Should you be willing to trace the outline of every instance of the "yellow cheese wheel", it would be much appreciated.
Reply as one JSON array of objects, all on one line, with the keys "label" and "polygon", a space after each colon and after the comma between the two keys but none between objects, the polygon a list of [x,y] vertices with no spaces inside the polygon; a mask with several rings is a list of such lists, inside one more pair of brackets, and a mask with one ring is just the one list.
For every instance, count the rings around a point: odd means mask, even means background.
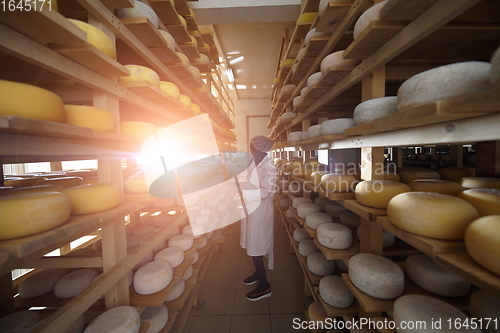
[{"label": "yellow cheese wheel", "polygon": [[455,182],[451,181],[432,179],[418,179],[408,183],[408,185],[412,191],[417,192],[429,192],[438,193],[456,196],[460,194],[464,189],[462,186]]},{"label": "yellow cheese wheel", "polygon": [[355,191],[356,200],[363,205],[371,207],[385,209],[392,198],[399,194],[411,191],[410,187],[404,183],[385,180],[366,180],[368,181],[363,181],[357,184]]},{"label": "yellow cheese wheel", "polygon": [[200,54],[200,57],[198,58],[193,59],[193,61],[191,62],[198,64],[209,64],[210,62],[210,60],[208,56],[204,54]]},{"label": "yellow cheese wheel", "polygon": [[47,178],[43,177],[14,177],[16,178],[12,178],[4,180],[4,186],[21,187],[32,186],[36,185],[45,180],[47,180]]},{"label": "yellow cheese wheel", "polygon": [[500,189],[468,189],[459,194],[459,198],[463,199],[473,205],[479,212],[481,216],[494,215],[500,215]]},{"label": "yellow cheese wheel", "polygon": [[185,54],[178,52],[176,52],[176,54],[179,59],[184,66],[187,67],[190,65],[190,62],[188,58]]},{"label": "yellow cheese wheel", "polygon": [[456,181],[464,177],[474,177],[475,175],[475,169],[473,168],[457,167],[445,167],[437,170],[437,171],[443,180]]},{"label": "yellow cheese wheel", "polygon": [[461,185],[465,188],[493,188],[500,189],[500,178],[486,177],[463,177],[460,181]]},{"label": "yellow cheese wheel", "polygon": [[115,117],[112,112],[104,109],[91,106],[79,105],[65,105],[65,123],[72,125],[90,128],[97,131],[108,132],[114,132],[116,127]]},{"label": "yellow cheese wheel", "polygon": [[152,135],[157,129],[155,125],[150,123],[140,122],[128,121],[130,122],[121,122],[120,126],[121,134],[129,135],[139,139],[145,139]]},{"label": "yellow cheese wheel", "polygon": [[449,240],[458,240],[463,239],[465,230],[469,224],[480,216],[477,210],[470,204],[464,200],[454,196],[427,192],[406,192],[398,195],[392,198],[387,207],[387,214],[391,222],[398,227],[411,233],[426,237]]},{"label": "yellow cheese wheel", "polygon": [[0,197],[0,240],[8,239],[26,236],[42,232],[58,226],[65,222],[69,218],[71,211],[71,203],[68,197],[62,193],[58,192],[40,192],[38,193],[18,194]]},{"label": "yellow cheese wheel", "polygon": [[57,95],[47,90],[34,86],[10,81],[0,80],[0,116],[15,116],[27,118],[59,122],[64,122],[64,107],[62,99]]},{"label": "yellow cheese wheel", "polygon": [[33,185],[35,186],[20,187],[7,189],[9,190],[0,191],[0,196],[12,195],[17,194],[26,194],[30,193],[47,192],[60,192],[65,189],[65,187],[60,185]]},{"label": "yellow cheese wheel", "polygon": [[82,185],[68,188],[63,191],[64,194],[68,196],[71,201],[71,215],[78,215],[96,213],[116,207],[121,203],[121,193],[120,189],[117,185],[109,183],[99,183],[101,184],[86,185]]},{"label": "yellow cheese wheel", "polygon": [[181,94],[179,98],[179,101],[183,104],[185,108],[189,109],[191,106],[192,102],[190,97],[186,95]]},{"label": "yellow cheese wheel", "polygon": [[77,186],[81,184],[82,177],[75,177],[67,176],[69,177],[64,177],[50,178],[39,183],[37,184],[42,185],[60,185],[66,187],[68,187]]},{"label": "yellow cheese wheel", "polygon": [[175,51],[176,44],[175,40],[171,34],[163,30],[159,29],[158,30],[158,31],[167,44],[170,49]]},{"label": "yellow cheese wheel", "polygon": [[159,87],[160,85],[160,79],[157,73],[153,70],[147,67],[138,65],[124,65],[130,72],[130,76],[124,76],[118,77],[118,83],[122,83],[137,82],[146,81],[150,83],[154,86]]},{"label": "yellow cheese wheel", "polygon": [[437,172],[430,169],[403,169],[398,173],[400,177],[401,182],[407,184],[414,180],[419,179],[441,179],[440,176]]},{"label": "yellow cheese wheel", "polygon": [[199,69],[197,67],[193,66],[189,66],[188,68],[191,73],[193,76],[194,77],[201,80],[201,73]]},{"label": "yellow cheese wheel", "polygon": [[302,14],[301,14],[297,20],[296,21],[297,24],[309,23],[313,21],[316,18],[317,14],[316,12],[306,12]]},{"label": "yellow cheese wheel", "polygon": [[313,171],[314,173],[314,169],[310,168],[302,167],[298,168],[296,168],[292,171],[292,175],[302,178],[306,178],[307,173],[308,174],[310,175]]},{"label": "yellow cheese wheel", "polygon": [[320,302],[314,302],[309,305],[308,310],[308,315],[310,320],[316,322],[321,321],[325,321],[328,317],[327,313],[326,312]]},{"label": "yellow cheese wheel", "polygon": [[88,177],[83,179],[80,184],[82,185],[89,184],[97,184],[99,183],[98,178],[97,176],[93,177]]},{"label": "yellow cheese wheel", "polygon": [[329,173],[331,174],[326,174],[322,176],[320,184],[325,190],[332,192],[350,192],[354,191],[357,181],[355,177],[351,175],[339,174],[335,174]]},{"label": "yellow cheese wheel", "polygon": [[142,193],[148,193],[149,189],[145,178],[141,176],[134,176],[124,179],[124,190],[129,193],[137,194]]},{"label": "yellow cheese wheel", "polygon": [[160,81],[160,89],[166,93],[168,95],[173,98],[178,100],[180,96],[180,91],[177,85],[171,82],[164,81]]},{"label": "yellow cheese wheel", "polygon": [[283,59],[280,63],[280,67],[290,66],[294,64],[295,59]]},{"label": "yellow cheese wheel", "polygon": [[500,276],[500,215],[491,215],[479,218],[470,224],[465,233],[465,245],[468,252],[472,258],[484,267]]},{"label": "yellow cheese wheel", "polygon": [[214,36],[214,32],[209,28],[200,28],[199,30],[201,35],[208,35],[213,38]]},{"label": "yellow cheese wheel", "polygon": [[311,179],[310,179],[313,184],[317,186],[318,185],[320,185],[322,176],[326,174],[331,173],[330,171],[313,171],[315,172],[311,173]]},{"label": "yellow cheese wheel", "polygon": [[187,30],[187,23],[184,17],[179,14],[178,13],[178,17],[182,26]]},{"label": "yellow cheese wheel", "polygon": [[191,109],[196,115],[200,115],[202,113],[201,109],[199,105],[195,103],[192,103],[191,105]]},{"label": "yellow cheese wheel", "polygon": [[71,22],[84,31],[87,35],[87,42],[95,47],[113,59],[116,59],[116,51],[114,42],[102,31],[96,27],[93,26],[85,22],[73,19],[67,19]]}]

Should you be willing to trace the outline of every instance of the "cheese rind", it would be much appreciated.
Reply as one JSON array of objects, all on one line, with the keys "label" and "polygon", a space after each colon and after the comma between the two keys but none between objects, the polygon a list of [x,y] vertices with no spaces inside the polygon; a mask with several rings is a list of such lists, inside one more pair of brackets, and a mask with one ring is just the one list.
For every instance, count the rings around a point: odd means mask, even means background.
[{"label": "cheese rind", "polygon": [[435,171],[428,169],[403,169],[397,174],[400,176],[401,182],[407,184],[411,182],[412,181],[419,179],[440,179],[440,175]]},{"label": "cheese rind", "polygon": [[317,229],[317,239],[320,244],[328,248],[337,250],[341,250],[349,248],[352,244],[352,233],[350,229],[346,226],[342,224],[338,223],[322,223]]},{"label": "cheese rind", "polygon": [[86,327],[84,333],[138,333],[140,328],[140,314],[136,308],[129,306],[119,306],[108,310],[97,317]]},{"label": "cheese rind", "polygon": [[100,212],[116,207],[121,204],[121,190],[117,185],[108,183],[100,183],[98,184],[89,184],[66,188],[62,193],[66,195],[71,201],[71,215],[77,215],[88,214]]},{"label": "cheese rind", "polygon": [[194,242],[194,238],[191,236],[184,234],[181,234],[174,236],[168,240],[168,246],[171,247],[179,247],[181,250],[186,251],[190,249],[193,246]]},{"label": "cheese rind", "polygon": [[140,316],[141,323],[148,323],[149,327],[145,333],[158,333],[167,325],[169,315],[168,308],[164,305],[156,307],[146,307]]},{"label": "cheese rind", "polygon": [[70,273],[69,273],[58,280],[54,287],[54,293],[56,297],[65,299],[66,298],[71,298],[77,295],[90,286],[99,273],[96,270],[87,268],[83,269],[79,269]]},{"label": "cheese rind", "polygon": [[417,179],[407,184],[413,192],[428,192],[444,194],[456,196],[463,192],[464,188],[456,182],[443,180],[431,179]]},{"label": "cheese rind", "polygon": [[298,248],[299,254],[300,254],[305,257],[308,257],[311,253],[320,252],[320,251],[312,239],[309,236],[309,239],[306,239],[299,242]]},{"label": "cheese rind", "polygon": [[500,258],[500,215],[491,215],[479,218],[471,223],[468,227],[465,233],[465,245],[468,252],[471,257],[482,266],[500,276],[500,261],[497,259]]},{"label": "cheese rind", "polygon": [[34,298],[39,296],[44,295],[53,291],[56,284],[62,277],[69,273],[69,269],[57,268],[50,269],[46,269],[31,275],[19,283],[18,291],[20,297],[27,298]]},{"label": "cheese rind", "polygon": [[138,0],[133,0],[133,7],[129,8],[121,8],[115,9],[115,15],[120,18],[146,17],[147,17],[154,27],[154,28],[158,28],[159,22],[158,16],[152,8],[146,4]]},{"label": "cheese rind", "polygon": [[97,131],[108,132],[114,132],[116,127],[115,116],[108,110],[91,106],[81,105],[64,105],[65,113],[65,123],[72,125],[90,128]]},{"label": "cheese rind", "polygon": [[174,268],[178,266],[183,262],[184,258],[184,252],[181,248],[173,246],[161,250],[154,256],[154,260],[157,261],[164,261],[168,262],[171,266],[173,268]]},{"label": "cheese rind", "polygon": [[329,173],[322,176],[321,179],[320,186],[326,190],[332,192],[350,192],[354,191],[357,183],[357,181],[355,177],[351,175]]},{"label": "cheese rind", "polygon": [[411,191],[411,188],[407,185],[403,183],[386,180],[366,180],[368,181],[363,181],[357,184],[355,190],[356,200],[363,205],[371,207],[385,209],[392,198],[399,194]]},{"label": "cheese rind", "polygon": [[314,252],[307,256],[307,266],[309,270],[314,274],[321,276],[325,276],[333,274],[335,270],[335,260],[327,260],[324,255],[320,252]]},{"label": "cheese rind", "polygon": [[172,268],[168,262],[164,261],[154,261],[147,263],[138,269],[135,273],[133,279],[133,284],[135,291],[139,294],[144,295],[148,295],[156,293],[166,288],[171,281],[173,277],[173,272]]},{"label": "cheese rind", "polygon": [[129,76],[124,76],[118,77],[118,83],[139,82],[146,81],[153,85],[153,86],[160,87],[160,78],[158,74],[153,70],[147,67],[138,65],[125,65],[124,67],[128,69],[130,72]]},{"label": "cheese rind", "polygon": [[297,206],[297,214],[300,218],[305,219],[306,219],[309,214],[315,213],[319,213],[321,209],[320,208],[320,207],[313,203],[302,203]]},{"label": "cheese rind", "polygon": [[292,204],[293,208],[297,208],[300,204],[307,203],[312,203],[312,200],[310,198],[304,197],[297,197],[293,199]]},{"label": "cheese rind", "polygon": [[85,32],[87,37],[87,42],[101,51],[105,54],[113,59],[116,59],[116,50],[114,42],[110,39],[108,35],[98,28],[89,24],[85,22],[73,19],[67,19],[72,23]]},{"label": "cheese rind", "polygon": [[460,193],[458,197],[468,202],[474,206],[482,216],[493,215],[500,215],[500,189],[469,189]]},{"label": "cheese rind", "polygon": [[385,97],[371,99],[363,102],[357,105],[354,110],[353,116],[353,120],[356,126],[357,126],[373,122],[375,119],[386,116],[393,113],[397,112],[397,96],[389,96]]},{"label": "cheese rind", "polygon": [[317,213],[313,213],[306,216],[306,222],[305,222],[308,227],[314,230],[318,229],[318,228],[321,224],[333,222],[333,218],[329,215],[325,213],[321,213],[319,212]]},{"label": "cheese rind", "polygon": [[294,229],[293,236],[294,240],[300,243],[301,242],[305,240],[310,240],[311,238],[308,233],[304,228],[300,228],[295,230]]},{"label": "cheese rind", "polygon": [[354,40],[358,37],[360,33],[366,29],[372,21],[380,20],[380,12],[381,10],[387,2],[387,0],[384,0],[374,5],[366,10],[359,18],[356,22],[354,27],[353,34]]},{"label": "cheese rind", "polygon": [[1,318],[0,319],[0,327],[2,332],[9,333],[20,333],[25,332],[41,320],[40,314],[36,311],[25,310],[10,314]]},{"label": "cheese rind", "polygon": [[322,299],[328,304],[334,307],[339,308],[346,308],[352,305],[354,301],[354,296],[340,276],[331,275],[330,276],[326,276],[321,279],[319,285],[319,293]]},{"label": "cheese rind", "polygon": [[461,180],[460,184],[465,188],[469,189],[474,188],[489,188],[500,189],[500,178],[486,177],[462,177]]}]

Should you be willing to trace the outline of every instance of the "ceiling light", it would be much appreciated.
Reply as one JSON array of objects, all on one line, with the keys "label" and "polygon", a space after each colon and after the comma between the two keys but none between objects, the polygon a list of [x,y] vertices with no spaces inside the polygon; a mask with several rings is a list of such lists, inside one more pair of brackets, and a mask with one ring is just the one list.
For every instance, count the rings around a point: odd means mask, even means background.
[{"label": "ceiling light", "polygon": [[236,58],[229,61],[230,64],[234,64],[240,62],[244,60],[244,56],[240,56]]},{"label": "ceiling light", "polygon": [[236,85],[236,88],[239,89],[244,90],[242,89],[247,89],[247,86],[245,85]]},{"label": "ceiling light", "polygon": [[228,81],[232,83],[233,81],[234,83],[234,76],[233,72],[231,68],[227,68],[226,71],[226,75],[228,79]]}]

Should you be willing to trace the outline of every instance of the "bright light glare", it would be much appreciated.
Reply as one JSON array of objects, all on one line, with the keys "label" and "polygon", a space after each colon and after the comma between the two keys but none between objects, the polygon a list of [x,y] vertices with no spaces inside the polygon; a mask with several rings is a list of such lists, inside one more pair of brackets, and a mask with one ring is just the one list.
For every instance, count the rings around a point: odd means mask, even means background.
[{"label": "bright light glare", "polygon": [[233,64],[238,63],[244,60],[244,56],[239,56],[241,57],[238,57],[229,61],[230,64]]},{"label": "bright light glare", "polygon": [[230,51],[232,52],[228,52],[227,55],[233,55],[240,54],[240,51]]},{"label": "bright light glare", "polygon": [[236,88],[239,89],[244,90],[242,89],[247,89],[247,86],[245,85],[236,85]]}]

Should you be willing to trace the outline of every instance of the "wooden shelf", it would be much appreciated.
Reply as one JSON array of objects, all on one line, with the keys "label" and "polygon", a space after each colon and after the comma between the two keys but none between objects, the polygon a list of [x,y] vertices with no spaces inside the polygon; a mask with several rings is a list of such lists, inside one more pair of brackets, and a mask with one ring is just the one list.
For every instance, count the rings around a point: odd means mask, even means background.
[{"label": "wooden shelf", "polygon": [[314,290],[317,298],[320,302],[328,317],[338,317],[348,315],[357,315],[359,312],[359,305],[355,299],[354,303],[352,305],[346,308],[340,308],[334,307],[330,305],[324,301],[319,293],[319,287],[314,287]]},{"label": "wooden shelf", "polygon": [[324,12],[319,16],[319,20],[315,29],[319,32],[334,32],[337,28],[340,22],[348,12],[354,2],[348,0],[346,1],[330,1]]},{"label": "wooden shelf", "polygon": [[343,206],[353,212],[360,216],[360,217],[373,222],[376,222],[377,217],[382,216],[386,216],[388,212],[384,209],[381,209],[369,207],[361,204],[355,200],[346,200],[342,202]]},{"label": "wooden shelf", "polygon": [[356,254],[360,253],[360,242],[355,235],[355,231],[353,231],[353,239],[352,244],[349,248],[342,250],[338,250],[330,249],[320,244],[315,237],[314,242],[323,254],[327,260],[348,259]]}]

